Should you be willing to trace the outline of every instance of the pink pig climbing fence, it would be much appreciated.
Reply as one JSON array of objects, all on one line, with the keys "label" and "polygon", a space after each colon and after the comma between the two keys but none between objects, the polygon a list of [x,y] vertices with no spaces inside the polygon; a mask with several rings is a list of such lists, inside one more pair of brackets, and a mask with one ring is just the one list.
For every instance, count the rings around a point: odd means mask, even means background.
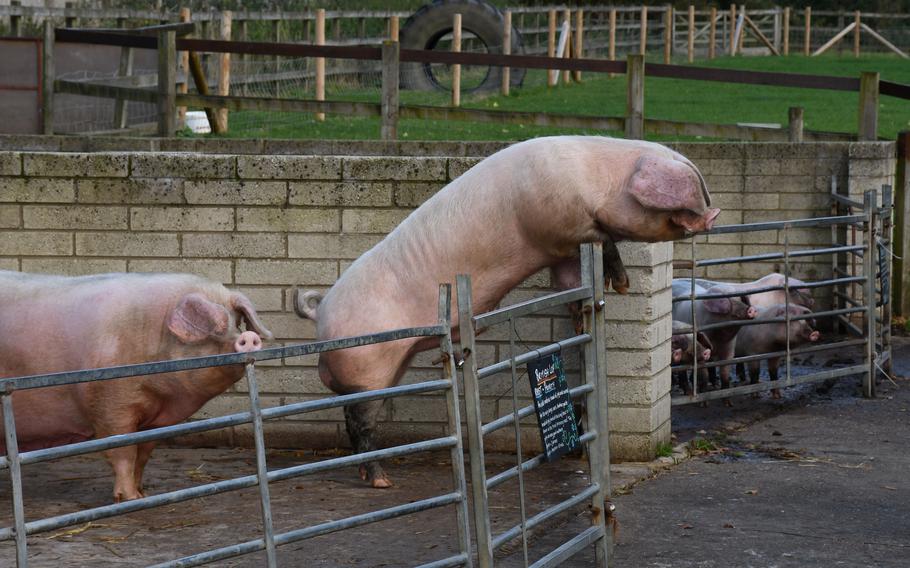
[{"label": "pink pig climbing fence", "polygon": [[[890,283],[892,216],[892,191],[890,186],[864,192],[862,203],[838,192],[836,180],[831,180],[831,215],[826,217],[720,226],[676,246],[690,246],[690,259],[675,263],[675,268],[690,270],[690,293],[673,299],[674,303],[691,300],[693,335],[715,329],[785,322],[787,330],[785,350],[735,357],[731,359],[673,365],[673,372],[692,372],[691,393],[673,395],[671,401],[674,406],[727,398],[809,383],[861,375],[863,396],[875,397],[878,373],[888,376],[890,372],[890,322],[891,318]],[[787,305],[785,317],[757,320],[741,320],[700,325],[694,313],[695,300],[740,297],[745,292],[719,293],[696,293],[697,272],[704,268],[757,262],[773,262],[785,278],[784,285],[761,287],[748,292],[784,291]],[[699,392],[698,371],[764,360],[781,358],[783,375],[780,379]],[[698,242],[704,242],[714,235],[732,235],[753,232],[777,232],[779,236],[771,241],[781,244],[779,251],[728,258],[702,259],[698,258]],[[796,373],[794,367],[795,358],[822,352],[850,353],[858,349],[862,351],[862,362],[829,369]],[[825,288],[830,289],[830,308],[800,316],[790,315],[790,288],[817,290]],[[833,339],[806,346],[795,346],[790,334],[790,322],[806,319],[828,323],[825,335],[831,330]],[[830,277],[796,285],[790,282],[795,263],[816,257],[830,258]],[[798,248],[791,245],[790,231],[808,228],[830,228],[832,245],[821,248]]]}]

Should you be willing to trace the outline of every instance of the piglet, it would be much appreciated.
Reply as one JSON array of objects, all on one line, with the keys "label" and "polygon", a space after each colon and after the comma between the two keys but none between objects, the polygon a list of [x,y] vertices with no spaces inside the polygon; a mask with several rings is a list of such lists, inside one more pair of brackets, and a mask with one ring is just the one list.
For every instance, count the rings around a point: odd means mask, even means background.
[{"label": "piglet", "polygon": [[[753,319],[757,314],[757,310],[748,304],[748,298],[739,296],[728,298],[722,298],[695,300],[694,313],[699,328],[710,324]],[[712,360],[725,360],[733,357],[736,336],[741,327],[734,325],[717,329],[708,330],[704,332],[712,345]],[[674,304],[673,311],[673,320],[692,324],[693,308],[691,300],[685,300]],[[690,296],[691,286],[691,279],[681,278],[672,281],[672,293],[674,298]],[[696,295],[707,294],[723,294],[736,291],[724,285],[715,286],[707,289],[695,285]],[[722,365],[720,369],[721,388],[728,388],[730,384],[730,365]],[[730,404],[727,399],[724,404]]]},{"label": "piglet", "polygon": [[[672,325],[671,348],[671,364],[690,365],[694,362],[703,363],[710,359],[712,351],[712,344],[706,335],[702,332],[697,333],[697,337],[693,337],[691,325],[678,321],[673,321]],[[677,385],[688,395],[692,394],[691,384],[688,379],[688,371],[673,371],[673,382]]]},{"label": "piglet", "polygon": [[[515,144],[483,160],[426,201],[382,241],[355,261],[324,296],[311,290],[297,295],[297,314],[316,321],[317,337],[322,340],[436,323],[438,283],[454,282],[456,274],[465,273],[472,277],[474,309],[478,314],[493,309],[508,292],[540,269],[551,267],[559,287],[577,287],[579,245],[590,242],[649,241],[673,240],[711,227],[720,210],[712,208],[704,179],[692,163],[680,154],[656,143],[600,137],[564,136],[534,139]],[[438,347],[437,339],[408,339],[323,353],[318,361],[321,380],[336,393],[347,393],[391,387],[399,381],[414,353]],[[370,451],[381,401],[348,406],[345,413],[348,434],[356,452]],[[605,247],[608,272],[620,290],[628,284],[614,247]],[[367,464],[360,473],[376,487],[388,487],[392,484],[377,463]]]},{"label": "piglet", "polygon": [[[735,352],[737,357],[785,351],[787,343],[787,322],[771,322],[758,325],[744,326],[739,332],[736,339]],[[790,347],[795,348],[806,343],[818,341],[821,336],[819,331],[813,329],[815,322],[811,319],[790,320]],[[773,306],[760,308],[756,320],[763,320],[785,318],[788,310],[787,305],[779,304]],[[759,382],[761,361],[751,361],[745,364],[748,368],[751,385]],[[772,381],[778,380],[779,357],[767,359],[769,376]],[[803,306],[790,305],[789,314],[791,318],[806,316],[812,311]],[[772,398],[781,398],[780,389],[773,389]],[[742,367],[738,365],[739,377],[745,376]]]},{"label": "piglet", "polygon": [[[272,338],[248,298],[217,283],[187,274],[110,274],[80,277],[61,277],[0,271],[0,377],[13,377],[239,352],[261,350],[262,340]],[[244,375],[242,364],[19,391],[12,394],[19,448],[25,451],[172,425],[185,419]],[[149,442],[105,451],[115,476],[113,496],[117,502],[143,497],[142,473],[156,442]]]}]

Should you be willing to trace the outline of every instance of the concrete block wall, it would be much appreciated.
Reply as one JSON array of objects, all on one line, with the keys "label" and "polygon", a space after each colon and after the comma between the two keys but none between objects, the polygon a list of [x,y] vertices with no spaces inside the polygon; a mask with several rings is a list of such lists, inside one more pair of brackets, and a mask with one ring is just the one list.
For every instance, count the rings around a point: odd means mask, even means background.
[{"label": "concrete block wall", "polygon": [[[414,208],[481,158],[465,155],[492,153],[500,144],[472,147],[461,144],[396,145],[285,143],[271,155],[256,154],[260,146],[216,144],[210,154],[204,143],[193,141],[194,152],[138,151],[134,141],[125,141],[127,151],[117,152],[117,140],[94,140],[108,151],[0,151],[0,269],[73,275],[117,271],[195,272],[248,294],[281,344],[313,339],[313,325],[292,313],[292,287],[327,289],[356,257],[379,241]],[[633,281],[629,296],[608,295],[608,371],[610,378],[612,449],[614,459],[649,459],[658,443],[670,441],[669,387],[670,283],[674,255],[672,244],[622,244],[621,253]],[[885,174],[888,144],[861,149],[849,144],[821,144],[797,150],[786,144],[677,144],[702,169],[726,223],[828,213],[819,196],[827,192],[827,172],[857,180]],[[440,435],[446,418],[441,397],[417,396],[393,401],[385,407],[381,436],[386,443]],[[315,373],[315,356],[263,364],[259,374],[265,404],[274,405],[328,395]],[[340,409],[268,424],[268,441],[275,446],[317,448],[347,445]],[[537,346],[570,335],[572,326],[564,312],[551,312],[520,321],[519,345]],[[512,411],[511,383],[507,374],[484,384],[483,413],[486,420]],[[200,417],[236,412],[247,406],[243,381],[202,409]],[[508,331],[502,327],[481,336],[480,363],[489,363],[508,355]],[[709,256],[731,255],[772,243],[744,240],[732,243],[710,238],[702,251]],[[549,273],[536,274],[503,301],[509,303],[550,291]],[[432,351],[418,356],[403,380],[410,382],[439,377]],[[240,427],[188,441],[195,443],[250,444],[249,431]],[[28,139],[26,146],[65,150],[65,138]],[[768,165],[797,151],[803,173],[791,173],[797,166]],[[511,432],[507,429],[487,444],[494,449],[511,448]],[[524,448],[539,446],[539,434],[532,426],[523,431]],[[519,381],[521,404],[530,402],[526,377]],[[570,373],[577,374],[578,354],[566,353]],[[401,156],[346,155],[345,150],[366,154],[388,151]],[[766,182],[762,171],[774,172],[779,184]],[[812,177],[811,193],[800,183]],[[13,144],[0,138],[0,149]],[[828,243],[816,234],[818,244]]]}]

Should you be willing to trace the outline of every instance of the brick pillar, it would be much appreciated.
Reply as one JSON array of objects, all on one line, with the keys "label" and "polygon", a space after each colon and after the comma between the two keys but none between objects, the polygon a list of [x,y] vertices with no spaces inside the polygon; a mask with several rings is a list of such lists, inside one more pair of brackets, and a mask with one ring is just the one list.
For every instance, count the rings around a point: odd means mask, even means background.
[{"label": "brick pillar", "polygon": [[612,292],[606,297],[607,343],[607,365],[610,407],[610,451],[612,461],[641,461],[653,459],[657,444],[670,442],[670,339],[672,324],[671,308],[672,243],[620,243],[619,250],[630,278],[631,287],[628,295],[622,296]]}]

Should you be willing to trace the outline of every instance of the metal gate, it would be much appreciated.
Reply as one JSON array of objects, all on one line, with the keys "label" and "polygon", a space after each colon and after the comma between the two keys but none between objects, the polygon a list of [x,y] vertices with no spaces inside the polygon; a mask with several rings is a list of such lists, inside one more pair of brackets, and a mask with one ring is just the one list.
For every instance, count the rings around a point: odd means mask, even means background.
[{"label": "metal gate", "polygon": [[[785,322],[787,328],[786,347],[783,351],[712,361],[673,366],[674,371],[691,371],[696,378],[699,370],[777,358],[785,359],[784,377],[779,380],[700,392],[697,378],[692,381],[692,394],[672,396],[672,405],[689,404],[788,387],[801,384],[858,375],[863,375],[863,396],[875,397],[877,371],[889,372],[890,366],[890,287],[892,195],[890,186],[883,186],[880,194],[875,190],[865,191],[863,203],[839,194],[835,179],[831,181],[832,216],[817,218],[720,226],[691,239],[691,257],[682,268],[691,270],[691,293],[687,296],[674,298],[673,302],[692,301],[693,334],[720,328]],[[756,288],[748,293],[784,290],[786,299],[785,318],[746,320],[699,325],[694,312],[694,301],[742,296],[744,292],[701,294],[695,293],[697,268],[777,259],[783,263],[784,285]],[[832,309],[795,317],[790,314],[791,262],[795,259],[815,256],[831,256],[832,278],[799,284],[799,288],[832,288]],[[778,231],[783,251],[728,258],[698,259],[696,240],[713,236],[757,231]],[[795,376],[791,372],[792,356],[841,349],[862,346],[864,359],[862,363]],[[805,347],[791,348],[790,323],[801,319],[830,319],[834,328],[847,334],[846,339]],[[790,243],[789,233],[792,229],[830,227],[832,239],[830,247],[795,249]]]},{"label": "metal gate", "polygon": [[[594,244],[581,246],[581,286],[478,315],[473,315],[470,278],[461,274],[457,280],[460,340],[464,355],[463,367],[471,472],[471,485],[479,567],[487,568],[493,565],[494,551],[515,538],[521,537],[524,566],[542,567],[558,565],[582,550],[594,545],[596,565],[606,567],[609,555],[611,534],[605,528],[610,491],[607,407],[607,386],[605,364],[605,333],[602,245]],[[543,453],[524,461],[521,444],[520,420],[535,413],[533,404],[519,408],[518,391],[518,365],[573,346],[582,346],[581,385],[570,390],[572,398],[584,397],[585,409],[584,433],[579,439],[586,447],[590,471],[589,484],[569,499],[529,516],[524,474],[546,462]],[[582,302],[585,329],[581,334],[538,348],[518,353],[516,325],[517,318],[578,301]],[[590,503],[591,526],[532,564],[528,557],[528,532],[555,516],[585,503]],[[492,534],[488,490],[518,477],[521,523],[499,534]],[[481,416],[480,381],[501,372],[511,372],[512,413],[483,424]],[[486,474],[483,436],[512,425],[516,442],[516,465],[488,478]],[[477,369],[475,331],[499,323],[509,323],[509,357],[494,364]]]},{"label": "metal gate", "polygon": [[[261,504],[261,538],[203,552],[156,565],[160,567],[195,566],[265,550],[268,567],[277,567],[276,547],[346,529],[448,505],[455,506],[458,554],[431,563],[424,566],[472,566],[471,550],[457,386],[451,336],[451,285],[441,285],[440,289],[437,325],[402,329],[362,336],[242,353],[35,376],[0,379],[0,388],[7,452],[0,460],[0,469],[7,469],[11,479],[14,525],[0,529],[0,541],[15,540],[17,568],[28,566],[28,536],[95,520],[255,486],[259,488]],[[19,453],[15,428],[12,393],[18,390],[123,378],[152,374],[245,363],[249,392],[250,411],[242,413],[51,448]],[[25,521],[21,466],[120,447],[248,423],[253,423],[256,453],[256,474],[207,484],[48,518]],[[446,435],[439,438],[270,471],[267,467],[262,421],[373,400],[440,391],[445,391],[448,411]],[[440,449],[450,449],[453,485],[451,492],[379,510],[277,534],[272,523],[269,484],[306,475],[355,465],[374,460]],[[444,367],[442,379],[262,409],[260,405],[255,366],[257,362],[305,355],[414,337],[436,337],[440,338]]]},{"label": "metal gate", "polygon": [[[14,526],[0,528],[0,542],[15,540],[17,568],[29,566],[28,536],[105,518],[257,486],[261,504],[261,537],[161,563],[155,567],[195,566],[263,551],[269,568],[278,566],[276,550],[279,546],[370,523],[450,505],[455,507],[458,553],[424,565],[424,567],[473,566],[456,368],[451,332],[451,285],[440,285],[437,325],[242,353],[14,378],[0,378],[0,389],[7,453],[0,461],[0,469],[9,470]],[[493,551],[519,535],[526,544],[528,532],[544,521],[584,503],[591,503],[591,526],[532,565],[555,566],[593,543],[598,566],[606,566],[610,541],[604,511],[609,495],[609,447],[608,443],[602,251],[599,245],[582,246],[582,286],[477,316],[472,315],[470,278],[458,276],[460,327],[466,389],[466,407],[478,559],[481,566],[492,566]],[[12,398],[14,391],[196,369],[236,364],[246,364],[250,411],[51,448],[19,453]],[[252,422],[256,453],[255,474],[41,519],[26,520],[22,482],[22,466]],[[487,490],[516,477],[522,485],[525,473],[543,463],[543,455],[523,461],[520,435],[516,437],[518,464],[487,480],[484,467],[483,436],[511,425],[518,431],[521,419],[533,413],[533,406],[518,408],[515,386],[517,364],[573,346],[583,347],[583,384],[571,390],[573,398],[584,397],[586,412],[581,442],[587,445],[591,482],[576,496],[530,517],[525,517],[526,496],[521,492],[522,522],[499,536],[491,534]],[[279,469],[268,470],[262,421],[369,401],[438,391],[445,391],[449,419],[445,437]],[[381,459],[440,449],[450,450],[452,473],[452,492],[309,527],[278,533],[273,528],[269,487],[271,483]],[[255,363],[415,337],[439,337],[444,366],[442,379],[262,409],[260,402]],[[516,318],[573,302],[582,302],[585,326],[584,333],[519,355],[515,350]],[[512,373],[514,412],[483,425],[481,421],[478,380],[509,369]],[[510,322],[510,358],[480,370],[476,368],[474,330],[502,322]]]}]

